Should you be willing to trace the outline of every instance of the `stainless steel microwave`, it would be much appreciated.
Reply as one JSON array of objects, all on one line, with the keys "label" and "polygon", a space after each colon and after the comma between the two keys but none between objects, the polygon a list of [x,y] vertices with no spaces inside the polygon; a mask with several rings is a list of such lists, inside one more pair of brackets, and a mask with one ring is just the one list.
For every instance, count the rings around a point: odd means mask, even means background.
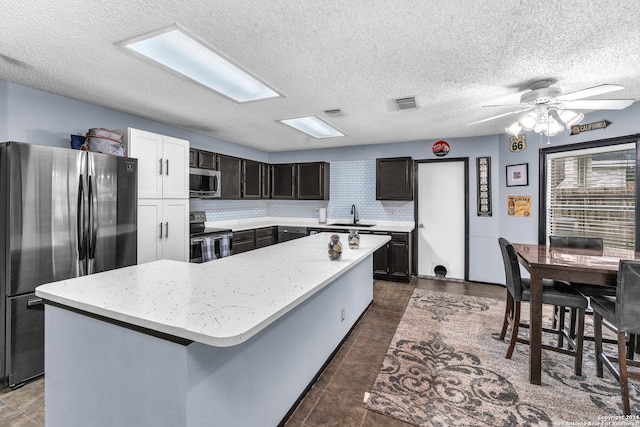
[{"label": "stainless steel microwave", "polygon": [[220,197],[220,172],[206,169],[194,168],[189,168],[189,177],[190,197],[203,199]]}]

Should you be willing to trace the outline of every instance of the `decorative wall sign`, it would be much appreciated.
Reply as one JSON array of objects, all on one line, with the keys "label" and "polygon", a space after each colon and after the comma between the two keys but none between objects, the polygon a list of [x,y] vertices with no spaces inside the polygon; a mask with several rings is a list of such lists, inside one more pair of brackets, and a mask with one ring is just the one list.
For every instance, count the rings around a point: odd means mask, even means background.
[{"label": "decorative wall sign", "polygon": [[445,141],[441,140],[442,141],[438,141],[433,145],[432,150],[433,154],[439,157],[441,157],[445,156],[449,153],[450,149],[450,145]]},{"label": "decorative wall sign", "polygon": [[477,198],[478,202],[477,207],[477,216],[492,216],[491,195],[491,157],[476,157],[477,165]]},{"label": "decorative wall sign", "polygon": [[516,216],[529,217],[531,212],[531,196],[508,196],[508,216]]},{"label": "decorative wall sign", "polygon": [[506,166],[507,187],[518,186],[528,186],[528,166],[527,162],[522,164],[510,165]]},{"label": "decorative wall sign", "polygon": [[522,151],[526,149],[526,135],[522,134],[520,135],[510,137],[510,141],[509,150],[512,152],[518,152]]},{"label": "decorative wall sign", "polygon": [[578,134],[582,132],[600,129],[604,129],[613,123],[607,120],[603,120],[601,121],[591,123],[572,126],[570,135],[574,135]]}]

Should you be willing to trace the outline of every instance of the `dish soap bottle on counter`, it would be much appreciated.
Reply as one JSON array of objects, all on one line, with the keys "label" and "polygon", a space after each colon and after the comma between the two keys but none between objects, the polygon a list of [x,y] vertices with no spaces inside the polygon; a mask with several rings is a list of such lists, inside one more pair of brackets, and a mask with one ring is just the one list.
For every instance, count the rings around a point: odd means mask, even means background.
[{"label": "dish soap bottle on counter", "polygon": [[335,234],[331,236],[331,238],[328,247],[328,252],[330,260],[334,261],[335,260],[340,260],[342,255],[342,245],[339,239],[339,235]]},{"label": "dish soap bottle on counter", "polygon": [[359,249],[360,237],[357,229],[351,229],[349,232],[348,242],[349,244],[349,248],[352,249]]}]

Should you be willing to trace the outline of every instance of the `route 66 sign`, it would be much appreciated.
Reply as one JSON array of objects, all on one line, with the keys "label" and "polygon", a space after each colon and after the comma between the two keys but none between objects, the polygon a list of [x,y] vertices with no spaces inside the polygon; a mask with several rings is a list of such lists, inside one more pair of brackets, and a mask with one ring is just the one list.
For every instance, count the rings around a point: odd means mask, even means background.
[{"label": "route 66 sign", "polygon": [[512,136],[510,139],[509,150],[512,152],[518,152],[522,151],[526,149],[526,135],[522,134],[523,135]]}]

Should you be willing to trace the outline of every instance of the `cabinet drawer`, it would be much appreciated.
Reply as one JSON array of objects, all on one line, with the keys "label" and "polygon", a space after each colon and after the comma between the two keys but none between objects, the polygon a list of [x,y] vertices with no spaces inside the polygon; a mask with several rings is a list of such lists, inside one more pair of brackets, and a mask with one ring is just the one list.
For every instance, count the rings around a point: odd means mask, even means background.
[{"label": "cabinet drawer", "polygon": [[274,227],[267,227],[263,228],[257,229],[255,231],[255,235],[256,239],[262,237],[268,236],[272,236],[275,234]]},{"label": "cabinet drawer", "polygon": [[392,241],[396,242],[400,242],[407,243],[409,238],[407,233],[395,233],[391,232],[390,235],[392,239]]},{"label": "cabinet drawer", "polygon": [[247,230],[243,231],[239,231],[233,232],[233,236],[232,240],[234,244],[237,242],[239,243],[245,241],[249,241],[247,240],[253,241],[254,239],[254,230]]}]

